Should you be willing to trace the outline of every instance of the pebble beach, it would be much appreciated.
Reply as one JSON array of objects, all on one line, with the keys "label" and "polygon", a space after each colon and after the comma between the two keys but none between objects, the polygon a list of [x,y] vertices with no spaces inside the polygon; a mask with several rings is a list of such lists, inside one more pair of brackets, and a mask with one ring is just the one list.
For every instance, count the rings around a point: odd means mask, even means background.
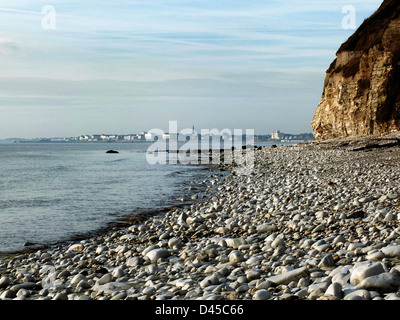
[{"label": "pebble beach", "polygon": [[400,300],[400,147],[385,140],[383,144],[359,144],[347,141],[331,143],[308,143],[292,146],[264,147],[254,151],[254,168],[244,174],[239,166],[226,168],[230,174],[215,174],[201,183],[207,188],[208,196],[192,195],[192,203],[141,219],[132,219],[126,225],[89,238],[7,256],[0,259],[0,300],[15,300]]}]

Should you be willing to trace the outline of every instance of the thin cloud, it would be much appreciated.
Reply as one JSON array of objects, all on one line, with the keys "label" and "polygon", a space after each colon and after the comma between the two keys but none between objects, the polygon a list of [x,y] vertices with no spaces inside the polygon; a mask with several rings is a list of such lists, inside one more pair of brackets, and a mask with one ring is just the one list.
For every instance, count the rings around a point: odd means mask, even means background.
[{"label": "thin cloud", "polygon": [[0,56],[2,56],[10,54],[14,54],[19,50],[19,46],[15,41],[3,39],[0,38]]}]

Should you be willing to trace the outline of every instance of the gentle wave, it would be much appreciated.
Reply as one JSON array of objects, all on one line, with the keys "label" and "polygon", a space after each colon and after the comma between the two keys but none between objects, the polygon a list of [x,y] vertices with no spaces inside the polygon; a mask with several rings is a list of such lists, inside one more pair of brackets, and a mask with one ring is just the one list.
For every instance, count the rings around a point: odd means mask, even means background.
[{"label": "gentle wave", "polygon": [[91,144],[0,144],[0,252],[7,252],[21,250],[25,242],[44,243],[54,243],[77,234],[91,233],[102,228],[109,223],[137,211],[150,210],[176,204],[179,198],[185,197],[189,198],[189,182],[207,174],[198,167],[179,165],[149,165],[146,160],[147,145],[143,144],[113,144],[112,148],[121,152],[115,157],[105,153],[110,145]]}]

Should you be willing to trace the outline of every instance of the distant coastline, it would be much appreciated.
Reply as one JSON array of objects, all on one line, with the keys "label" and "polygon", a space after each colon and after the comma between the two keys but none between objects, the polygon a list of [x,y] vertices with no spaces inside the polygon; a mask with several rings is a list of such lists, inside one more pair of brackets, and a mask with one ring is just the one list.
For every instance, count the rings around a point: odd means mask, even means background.
[{"label": "distant coastline", "polygon": [[[139,134],[117,135],[117,134],[108,135],[108,134],[83,135],[75,137],[63,137],[41,138],[33,138],[29,139],[23,138],[9,138],[1,140],[0,141],[5,141],[11,143],[86,143],[90,142],[95,143],[145,143],[154,141],[154,136],[147,135],[147,132],[142,132]],[[315,140],[313,133],[290,134],[277,131],[273,133],[262,135],[254,135],[254,142],[286,142],[301,143]],[[169,139],[169,135],[167,132],[165,139]]]}]

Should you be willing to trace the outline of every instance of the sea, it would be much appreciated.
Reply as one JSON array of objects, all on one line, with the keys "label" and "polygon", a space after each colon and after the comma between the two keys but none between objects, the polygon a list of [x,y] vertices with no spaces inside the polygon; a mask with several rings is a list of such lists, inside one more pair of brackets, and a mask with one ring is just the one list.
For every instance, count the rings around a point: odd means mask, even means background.
[{"label": "sea", "polygon": [[[3,140],[0,144],[0,255],[23,251],[28,247],[56,244],[95,234],[115,222],[142,212],[153,212],[179,204],[190,203],[192,194],[205,192],[203,181],[209,179],[216,169],[202,165],[180,164],[150,164],[146,156],[151,142],[137,143],[5,143]],[[106,153],[110,149],[119,151],[117,153]]]},{"label": "sea", "polygon": [[[158,210],[187,201],[194,190],[199,190],[197,183],[207,178],[211,174],[204,166],[173,164],[175,165],[149,164],[145,156],[150,143],[0,143],[0,254],[15,252],[26,249],[26,245],[47,245],[61,242],[81,236],[88,235],[105,228],[111,223],[142,212]],[[119,151],[114,154],[105,153],[110,149]]]}]

